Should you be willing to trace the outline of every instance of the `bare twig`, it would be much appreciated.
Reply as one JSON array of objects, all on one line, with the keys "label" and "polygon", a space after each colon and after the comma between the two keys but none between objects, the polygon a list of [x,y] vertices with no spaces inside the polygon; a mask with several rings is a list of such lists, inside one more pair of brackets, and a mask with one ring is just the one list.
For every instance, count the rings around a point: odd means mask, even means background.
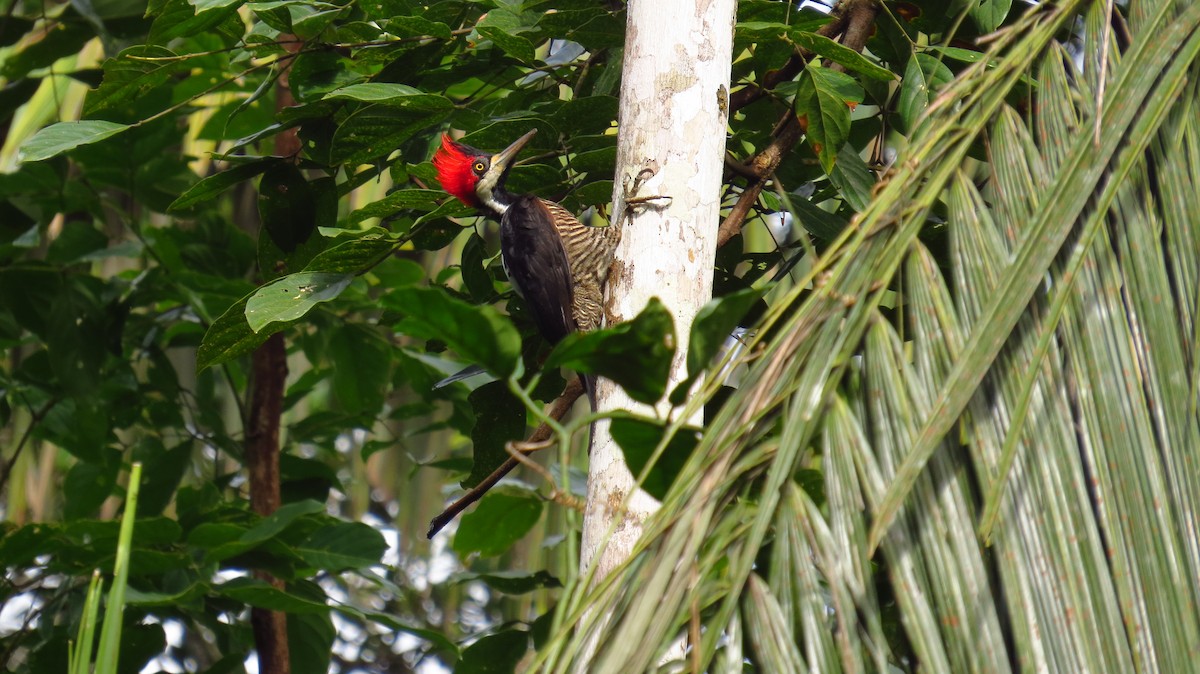
[{"label": "bare twig", "polygon": [[528,457],[531,452],[550,447],[554,444],[553,438],[539,443],[517,442],[510,442],[505,445],[506,452],[516,461],[538,474],[551,485],[551,491],[549,499],[561,505],[583,513],[583,503],[568,492],[560,489],[556,481],[547,469]]},{"label": "bare twig", "polygon": [[[767,182],[785,156],[795,147],[803,131],[802,123],[790,109],[775,127],[772,140],[764,149],[743,165],[744,169],[737,172],[754,176],[720,226],[716,246],[721,247],[740,232],[748,216]],[[841,33],[843,45],[856,51],[863,50],[880,8],[878,0],[848,0],[836,9],[834,20],[822,27],[822,34],[829,38]],[[803,53],[797,53],[779,71],[771,71],[764,79],[764,84],[771,86],[794,76],[803,64],[805,57]],[[738,96],[748,89],[743,89],[731,95],[730,104],[732,109],[756,99],[763,94]],[[845,70],[837,63],[830,66],[835,69]],[[789,69],[795,69],[789,76]]]},{"label": "bare twig", "polygon": [[[487,477],[431,520],[427,535],[430,539],[465,509],[477,501],[520,463],[514,458],[510,458]],[[556,421],[561,420],[584,392],[583,382],[579,376],[575,376],[567,384],[563,392],[547,409],[546,415]],[[541,449],[541,444],[550,439],[553,432],[548,424],[542,423],[535,430],[523,444]]]},{"label": "bare twig", "polygon": [[6,485],[10,477],[13,468],[36,427],[40,422],[59,401],[56,399],[52,399],[47,402],[39,409],[32,412],[30,422],[21,437],[13,453],[8,462],[4,465],[2,473],[0,473],[0,490]]}]

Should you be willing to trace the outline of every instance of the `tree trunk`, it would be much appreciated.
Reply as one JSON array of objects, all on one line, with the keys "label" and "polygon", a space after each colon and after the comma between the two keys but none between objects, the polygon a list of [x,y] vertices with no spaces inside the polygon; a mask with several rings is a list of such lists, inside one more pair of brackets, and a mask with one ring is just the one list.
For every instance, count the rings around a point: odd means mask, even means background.
[{"label": "tree trunk", "polygon": [[[612,225],[625,228],[608,284],[606,314],[610,324],[631,319],[656,295],[674,314],[678,346],[667,391],[685,377],[686,337],[695,314],[711,297],[725,145],[735,0],[635,0],[629,4],[621,90],[616,181]],[[596,579],[601,578],[628,556],[646,517],[658,507],[657,501],[639,490],[629,497],[624,514],[620,507],[634,483],[604,421],[593,427],[581,560],[583,570],[596,563]],[[613,383],[601,379],[597,396],[599,410],[625,409],[652,415],[656,411],[634,402]],[[627,218],[624,184],[632,188],[639,173],[644,176],[634,196],[664,195],[671,198],[638,207]],[[664,413],[668,407],[664,401],[657,410]]]}]

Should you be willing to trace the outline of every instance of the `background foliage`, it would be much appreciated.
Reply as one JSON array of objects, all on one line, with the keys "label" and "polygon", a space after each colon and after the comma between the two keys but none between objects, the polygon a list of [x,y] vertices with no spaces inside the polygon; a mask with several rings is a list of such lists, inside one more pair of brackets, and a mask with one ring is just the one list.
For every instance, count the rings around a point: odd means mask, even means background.
[{"label": "background foliage", "polygon": [[[1197,446],[1195,105],[1195,10],[1174,2],[1064,3],[1061,11],[996,0],[848,3],[880,9],[856,46],[847,16],[770,0],[741,0],[735,43],[726,199],[733,216],[721,224],[716,303],[695,326],[670,326],[652,306],[633,327],[564,343],[551,362],[601,370],[637,354],[637,376],[617,380],[640,396],[708,406],[717,421],[698,435],[643,418],[615,423],[631,461],[666,504],[643,551],[620,576],[592,591],[576,569],[577,515],[555,493],[582,495],[582,452],[540,457],[552,471],[497,488],[450,533],[426,543],[424,525],[454,490],[479,482],[563,386],[556,372],[537,374],[545,351],[503,277],[494,230],[438,189],[429,160],[443,130],[490,151],[537,127],[532,153],[509,183],[603,219],[612,186],[624,16],[620,3],[369,0],[362,2],[179,0],[0,3],[0,116],[7,130],[0,154],[0,413],[5,509],[0,658],[13,671],[64,671],[94,568],[111,574],[130,463],[145,465],[129,562],[121,670],[240,672],[254,647],[249,607],[286,611],[293,671],[513,671],[521,661],[560,670],[583,651],[588,627],[570,632],[586,605],[617,611],[600,665],[619,672],[649,668],[681,631],[692,630],[694,667],[726,671],[1007,671],[1011,669],[1176,671],[1197,648],[1196,470],[1183,448]],[[255,515],[247,498],[249,354],[278,332],[288,345],[280,509]],[[754,372],[735,393],[711,385],[695,400],[663,388],[663,334],[687,335],[696,353],[709,354],[748,309],[762,319]],[[432,389],[460,361],[484,364],[493,381]],[[754,172],[791,117],[800,129],[765,176]],[[294,132],[299,152],[278,157],[277,138]],[[1012,26],[986,55],[975,38]],[[578,420],[563,431],[582,442]]]}]

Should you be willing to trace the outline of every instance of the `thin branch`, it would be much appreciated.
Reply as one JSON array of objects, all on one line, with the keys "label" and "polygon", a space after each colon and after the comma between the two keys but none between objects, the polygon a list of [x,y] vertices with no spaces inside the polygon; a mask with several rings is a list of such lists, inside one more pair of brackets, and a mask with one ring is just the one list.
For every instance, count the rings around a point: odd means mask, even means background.
[{"label": "thin branch", "polygon": [[12,456],[4,466],[3,471],[0,475],[0,489],[4,488],[9,480],[11,472],[25,447],[28,443],[35,428],[58,402],[56,398],[48,401],[38,411],[32,411],[30,422],[21,437]]},{"label": "thin branch", "polygon": [[[750,82],[740,89],[730,94],[729,107],[731,112],[736,111],[765,96],[767,92],[782,83],[793,79],[803,68],[813,54],[807,50],[797,49],[785,64],[780,69],[769,71],[765,74],[761,83]],[[821,36],[831,38],[842,33],[845,29],[851,13],[849,5],[852,1],[833,10],[830,22],[822,26],[815,33]]]},{"label": "thin branch", "polygon": [[[459,514],[481,497],[519,464],[515,458],[510,458],[487,477],[431,520],[430,526],[427,532],[427,537],[432,538]],[[545,416],[556,422],[562,419],[584,392],[583,380],[578,376],[574,376],[567,384],[562,393],[549,407],[545,412]],[[524,444],[540,448],[541,444],[551,438],[555,431],[549,423],[542,423],[529,437]]]},{"label": "thin branch", "polygon": [[[721,247],[740,232],[748,216],[767,182],[782,160],[797,144],[803,132],[801,123],[792,110],[788,110],[777,125],[769,145],[743,165],[746,169],[738,173],[749,173],[755,177],[743,191],[735,205],[721,223],[718,231],[717,246]],[[843,45],[861,53],[869,36],[880,7],[878,0],[848,0],[838,7],[834,21],[822,27],[826,38],[841,33]],[[804,56],[798,52],[781,70],[768,73],[768,77],[779,78],[786,74],[785,69],[798,59],[802,61]],[[731,96],[730,108],[735,108],[735,98],[743,89]],[[831,65],[832,69],[845,70],[837,63]],[[769,81],[765,76],[764,83]]]}]

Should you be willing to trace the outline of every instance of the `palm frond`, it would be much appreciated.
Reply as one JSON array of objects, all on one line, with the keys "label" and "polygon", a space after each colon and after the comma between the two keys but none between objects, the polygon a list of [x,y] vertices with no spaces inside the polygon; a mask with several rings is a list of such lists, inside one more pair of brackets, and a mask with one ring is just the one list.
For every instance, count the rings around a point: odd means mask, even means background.
[{"label": "palm frond", "polygon": [[[586,579],[567,589],[552,637],[535,664],[544,671],[571,672],[596,644],[591,672],[651,671],[693,622],[703,625],[691,660],[713,668],[747,658],[761,671],[864,672],[915,669],[934,672],[1081,671],[1185,671],[1200,646],[1200,547],[1196,524],[1200,500],[1197,321],[1200,304],[1200,117],[1196,105],[1200,24],[1200,4],[1130,2],[1131,43],[1120,52],[1103,3],[1066,2],[1036,10],[994,42],[992,57],[962,75],[936,102],[869,207],[764,320],[747,383],[721,408],[627,564],[590,587]],[[935,208],[947,214],[948,252],[940,261],[919,238]],[[793,477],[809,461],[824,474],[824,498],[801,491]],[[1075,24],[1084,26],[1078,59],[1056,41]],[[1010,106],[1025,77],[1034,83],[1027,117]],[[684,419],[712,394],[712,386],[678,417]],[[979,143],[988,149],[986,165],[969,157]]]}]

